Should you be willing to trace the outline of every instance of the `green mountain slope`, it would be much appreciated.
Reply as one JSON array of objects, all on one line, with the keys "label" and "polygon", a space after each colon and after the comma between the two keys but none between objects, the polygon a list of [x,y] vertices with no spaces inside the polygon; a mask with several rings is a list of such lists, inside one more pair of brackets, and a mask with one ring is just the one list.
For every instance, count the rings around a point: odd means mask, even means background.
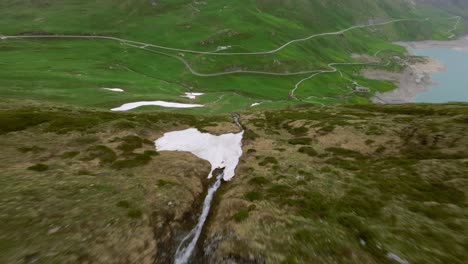
[{"label": "green mountain slope", "polygon": [[468,12],[467,14],[466,10],[468,7],[468,1],[464,0],[416,0],[415,2],[422,5],[427,5],[438,8],[446,10],[463,17],[468,17]]},{"label": "green mountain slope", "polygon": [[[425,6],[414,6],[406,1],[370,0],[336,1],[301,0],[287,1],[217,1],[195,2],[182,0],[176,1],[119,0],[87,1],[19,1],[5,0],[0,3],[0,35],[84,35],[89,38],[59,39],[55,38],[9,39],[0,40],[1,63],[0,68],[0,95],[4,97],[37,99],[92,107],[111,108],[130,101],[149,100],[189,101],[180,97],[182,93],[191,90],[206,92],[197,102],[209,105],[207,112],[215,113],[245,108],[256,102],[263,102],[266,107],[282,107],[303,102],[291,99],[291,93],[297,83],[317,70],[330,70],[329,62],[363,62],[352,58],[351,54],[380,54],[376,60],[383,68],[396,70],[399,66],[395,62],[385,63],[396,54],[402,56],[404,50],[388,42],[403,39],[447,39],[455,21],[449,13]],[[363,81],[372,91],[385,91],[393,87],[389,82],[363,80],[357,73],[362,66],[339,66],[344,77],[336,73],[318,76],[304,83],[295,97],[301,100],[312,97],[321,103],[366,101],[371,94],[352,94],[353,81]],[[291,41],[316,34],[339,31],[357,25],[377,24],[397,19],[410,19],[373,27],[357,28],[345,32],[292,43],[277,51],[265,54],[230,55],[202,54],[150,46],[142,43],[159,45],[171,48],[213,52],[225,48],[224,53],[272,51]],[[128,92],[117,95],[102,91],[100,87],[124,87]],[[117,37],[143,43],[125,42],[106,39],[89,39],[90,35]],[[461,22],[455,33],[460,34],[465,28]]]}]

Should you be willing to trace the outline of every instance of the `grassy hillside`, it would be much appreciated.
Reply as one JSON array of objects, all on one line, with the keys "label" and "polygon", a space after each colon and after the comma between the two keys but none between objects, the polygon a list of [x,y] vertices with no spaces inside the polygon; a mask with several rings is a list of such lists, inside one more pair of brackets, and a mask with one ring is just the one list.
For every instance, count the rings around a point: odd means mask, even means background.
[{"label": "grassy hillside", "polygon": [[416,0],[417,4],[427,5],[441,9],[443,9],[449,11],[454,14],[456,14],[465,18],[467,18],[468,16],[467,12],[464,11],[468,8],[468,1],[464,0]]},{"label": "grassy hillside", "polygon": [[[20,107],[11,107],[10,102],[0,104],[0,145],[2,149],[0,168],[0,179],[2,186],[0,197],[0,263],[154,263],[155,255],[162,260],[169,240],[186,225],[192,226],[192,207],[198,207],[207,183],[206,177],[209,172],[209,163],[186,153],[157,153],[153,141],[167,131],[196,126],[207,126],[214,122],[226,122],[225,118],[200,119],[192,116],[173,114],[114,114],[77,109],[63,108],[23,101]],[[232,127],[229,122],[224,127]]]},{"label": "grassy hillside", "polygon": [[[463,263],[466,258],[467,194],[468,105],[464,104],[441,105],[373,106],[342,106],[269,112],[241,113],[241,121],[247,130],[243,142],[243,154],[233,182],[223,183],[218,193],[199,245],[199,260],[211,263],[226,263],[230,261],[249,263],[396,263],[387,256],[395,255],[412,263]],[[237,129],[227,117],[198,118],[184,114],[152,113],[120,114],[40,104],[3,101],[0,108],[0,175],[2,190],[0,197],[0,263],[170,263],[179,239],[192,227],[207,185],[208,163],[182,152],[155,152],[152,142],[165,132],[192,127],[215,133],[225,133]]]},{"label": "grassy hillside", "polygon": [[[375,62],[383,65],[395,55],[403,56],[404,49],[390,44],[389,41],[404,39],[446,39],[455,22],[447,12],[427,7],[414,8],[405,1],[381,1],[359,0],[334,2],[313,0],[303,1],[218,1],[196,2],[183,0],[175,1],[122,0],[84,1],[67,0],[19,1],[6,0],[0,3],[0,34],[7,35],[49,34],[98,35],[115,37],[174,48],[214,52],[220,47],[232,47],[221,52],[253,52],[273,50],[294,39],[304,38],[315,34],[343,30],[352,26],[383,22],[401,18],[422,19],[430,16],[432,20],[403,21],[369,28],[358,28],[339,35],[324,36],[292,44],[272,54],[226,56],[201,54],[150,47],[102,39],[0,39],[0,73],[0,96],[10,98],[24,98],[103,108],[115,107],[123,103],[138,100],[165,100],[189,102],[179,97],[182,93],[191,90],[206,92],[196,103],[211,103],[204,112],[215,113],[243,109],[256,102],[263,102],[270,107],[281,107],[298,102],[288,102],[290,93],[297,82],[312,73],[287,76],[270,75],[330,69],[326,65],[333,62],[369,62],[352,59],[352,54],[379,54]],[[311,96],[319,97],[320,103],[365,101],[372,94],[353,94],[343,97],[352,91],[354,80],[361,80],[356,66],[343,69],[344,78],[332,74],[311,79],[302,85],[298,98],[304,100]],[[270,73],[269,75],[240,73],[218,76],[195,76],[179,59],[185,60],[195,71],[204,74],[223,73],[241,70]],[[372,92],[391,89],[388,83],[363,80]],[[123,94],[114,94],[100,90],[101,87],[121,87],[128,91]],[[455,33],[465,30],[462,22]],[[331,87],[323,87],[324,82]]]},{"label": "grassy hillside", "polygon": [[[244,126],[243,153],[233,181],[222,182],[195,253],[197,263],[395,263],[462,263],[467,259],[468,193],[468,104],[432,105],[418,104],[386,106],[366,104],[373,93],[391,90],[396,86],[391,82],[366,79],[359,73],[366,67],[402,71],[407,60],[417,60],[392,42],[398,40],[448,39],[452,34],[459,36],[468,30],[466,17],[459,19],[453,15],[466,15],[464,1],[351,0],[341,1],[309,0],[206,0],[1,0],[0,5],[0,197],[0,263],[172,263],[177,244],[194,225],[209,184],[209,163],[184,152],[156,152],[153,141],[167,132],[193,127],[218,135],[238,130],[226,112],[239,112]],[[129,102],[153,100],[205,104],[204,108],[184,109],[143,107],[128,113],[114,113],[107,110]],[[188,91],[206,93],[193,100],[181,96]],[[371,92],[355,93],[356,86],[368,87]],[[122,88],[125,92],[113,92],[102,88]],[[327,72],[301,82],[319,71]]]},{"label": "grassy hillside", "polygon": [[411,263],[463,263],[466,258],[467,197],[468,153],[465,147],[468,143],[467,134],[467,104],[435,106],[423,105],[326,107],[319,110],[301,110],[258,113],[243,120],[248,132],[243,144],[246,151],[234,181],[224,185],[202,247],[214,264],[229,255],[231,259],[252,260],[268,263],[398,263],[388,257],[394,254]]}]

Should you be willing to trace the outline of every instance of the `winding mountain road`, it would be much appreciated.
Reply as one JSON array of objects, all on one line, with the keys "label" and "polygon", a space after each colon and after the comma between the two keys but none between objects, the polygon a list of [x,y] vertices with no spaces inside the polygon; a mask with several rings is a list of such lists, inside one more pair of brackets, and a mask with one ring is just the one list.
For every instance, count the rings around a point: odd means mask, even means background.
[{"label": "winding mountain road", "polygon": [[[388,61],[386,64],[382,65],[383,64],[369,63],[331,63],[327,65],[332,69],[330,70],[322,70],[315,73],[303,79],[302,79],[297,83],[295,85],[294,89],[292,89],[290,93],[290,97],[295,98],[293,99],[299,100],[295,95],[295,93],[299,88],[302,83],[320,74],[334,73],[338,71],[339,71],[342,78],[344,78],[343,74],[335,67],[333,66],[338,65],[354,65],[369,66],[373,65],[374,66],[388,66],[390,62]],[[358,82],[352,81],[356,84]]]},{"label": "winding mountain road", "polygon": [[227,56],[250,55],[260,55],[273,54],[278,52],[290,45],[294,43],[300,42],[307,41],[311,39],[323,36],[339,35],[354,29],[371,27],[376,26],[381,26],[385,25],[399,22],[412,21],[428,21],[429,17],[424,19],[397,19],[379,23],[353,26],[343,30],[332,32],[322,33],[316,34],[303,38],[294,39],[286,43],[275,49],[269,51],[253,52],[235,52],[231,53],[223,52],[217,52],[201,51],[185,49],[176,48],[164,46],[141,42],[120,38],[107,36],[91,35],[65,35],[61,34],[45,35],[18,35],[2,36],[2,39],[21,38],[72,38],[95,39],[105,39],[131,43],[135,45],[139,45],[147,47],[151,47],[170,51],[209,55]]},{"label": "winding mountain road", "polygon": [[[211,77],[235,74],[254,74],[280,76],[290,76],[306,74],[312,74],[296,83],[290,93],[290,97],[296,100],[301,100],[296,97],[295,93],[305,81],[312,79],[318,75],[337,72],[339,70],[333,66],[342,65],[377,65],[379,64],[357,63],[352,62],[334,63],[328,63],[329,70],[310,70],[294,72],[286,72],[282,73],[276,72],[257,71],[245,70],[239,70],[211,73],[201,73],[192,68],[189,62],[181,56],[170,54],[160,51],[149,49],[149,47],[159,49],[170,51],[181,52],[196,54],[222,56],[257,55],[266,55],[276,53],[295,43],[307,41],[314,38],[325,36],[339,35],[352,30],[362,28],[381,26],[399,22],[416,21],[430,21],[429,17],[424,19],[397,19],[379,23],[354,26],[338,31],[314,34],[304,38],[294,39],[282,45],[275,49],[269,51],[251,52],[235,52],[231,53],[225,52],[213,52],[184,49],[170,47],[135,41],[116,37],[93,35],[65,35],[61,34],[47,35],[0,35],[0,40],[36,38],[50,38],[93,39],[100,39],[117,41],[125,45],[176,59],[180,61],[192,74],[201,77]],[[456,36],[452,33],[457,29],[462,17],[457,16],[446,19],[458,19],[453,28],[448,31],[451,35],[449,38]]]},{"label": "winding mountain road", "polygon": [[457,19],[457,20],[453,28],[447,32],[451,34],[448,38],[451,39],[455,37],[455,34],[453,32],[457,29],[459,24],[460,24],[462,18],[459,16],[452,17],[455,19]]},{"label": "winding mountain road", "polygon": [[256,74],[282,76],[290,76],[314,73],[319,74],[328,72],[329,71],[313,70],[308,70],[304,71],[279,73],[279,72],[254,71],[248,70],[238,70],[213,73],[201,73],[192,68],[189,62],[180,56],[166,53],[159,51],[148,49],[149,47],[166,50],[180,52],[209,55],[225,56],[248,55],[260,55],[273,54],[278,52],[290,45],[294,43],[306,41],[315,38],[323,36],[339,35],[354,29],[385,25],[405,21],[425,21],[430,20],[427,18],[425,19],[397,19],[379,23],[353,26],[343,30],[332,32],[314,34],[308,37],[295,39],[288,42],[273,50],[258,52],[234,53],[209,52],[192,50],[175,48],[135,41],[116,37],[93,35],[64,35],[60,34],[48,35],[18,35],[2,36],[1,40],[16,39],[39,38],[61,38],[84,39],[100,39],[117,41],[125,45],[155,53],[176,59],[182,62],[189,71],[196,76],[205,77],[212,77],[233,74]]},{"label": "winding mountain road", "polygon": [[176,59],[183,63],[188,70],[194,75],[202,77],[211,77],[227,75],[234,74],[255,74],[264,75],[287,76],[291,76],[298,75],[307,74],[315,72],[318,72],[318,70],[313,70],[293,72],[287,72],[283,73],[273,72],[259,71],[241,70],[229,71],[213,73],[201,73],[197,71],[191,66],[189,62],[182,57],[175,55],[162,52],[149,49],[146,47],[141,47],[136,45],[125,43],[125,45],[146,50],[147,51],[155,53]]}]

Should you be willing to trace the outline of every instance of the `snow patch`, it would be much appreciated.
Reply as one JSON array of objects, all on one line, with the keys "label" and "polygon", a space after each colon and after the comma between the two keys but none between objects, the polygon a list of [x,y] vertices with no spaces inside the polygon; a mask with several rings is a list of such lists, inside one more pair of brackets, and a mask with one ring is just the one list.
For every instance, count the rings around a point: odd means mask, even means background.
[{"label": "snow patch", "polygon": [[231,49],[232,46],[218,46],[217,49],[217,51],[221,51]]},{"label": "snow patch", "polygon": [[236,167],[242,154],[241,142],[244,132],[224,134],[219,136],[203,133],[194,128],[184,130],[165,133],[164,136],[155,141],[155,146],[158,151],[187,151],[202,159],[209,161],[211,165],[211,170],[208,178],[212,178],[212,172],[217,168],[224,168],[224,173],[223,180],[228,181],[234,177]]},{"label": "snow patch", "polygon": [[204,107],[204,105],[196,104],[187,104],[170,102],[162,101],[142,101],[140,102],[135,102],[123,104],[122,106],[115,108],[111,109],[111,111],[126,111],[137,108],[141,106],[159,106],[171,108],[187,108]]},{"label": "snow patch", "polygon": [[100,88],[102,89],[115,92],[124,92],[124,90],[120,88]]},{"label": "snow patch", "polygon": [[204,95],[204,93],[195,93],[189,92],[191,93],[186,93],[183,95],[181,96],[184,97],[194,100],[192,99],[196,99],[199,96]]},{"label": "snow patch", "polygon": [[251,104],[251,107],[254,107],[259,105],[262,103],[255,103]]},{"label": "snow patch", "polygon": [[401,264],[409,264],[409,262],[407,260],[403,259],[397,255],[393,253],[389,252],[388,254],[387,252],[387,258],[388,258],[397,262]]}]

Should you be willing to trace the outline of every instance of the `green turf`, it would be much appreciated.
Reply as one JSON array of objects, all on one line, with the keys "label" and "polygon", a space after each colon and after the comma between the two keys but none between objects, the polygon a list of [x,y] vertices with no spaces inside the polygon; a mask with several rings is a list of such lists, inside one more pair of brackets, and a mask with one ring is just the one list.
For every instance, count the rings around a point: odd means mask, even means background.
[{"label": "green turf", "polygon": [[[78,34],[111,36],[171,47],[213,52],[219,46],[233,46],[227,52],[251,52],[272,50],[291,40],[315,34],[340,30],[355,25],[375,23],[401,18],[420,18],[431,17],[431,21],[405,21],[378,27],[355,29],[342,35],[324,36],[293,44],[274,54],[226,56],[192,54],[187,52],[169,51],[151,47],[140,49],[111,40],[97,39],[14,39],[0,40],[0,96],[7,98],[40,100],[107,109],[129,102],[147,100],[163,100],[187,103],[191,102],[209,104],[205,109],[176,110],[204,113],[215,113],[246,109],[254,102],[268,102],[271,107],[283,106],[295,84],[311,74],[284,76],[252,74],[235,74],[210,77],[194,76],[182,62],[170,56],[183,57],[197,72],[210,74],[242,69],[243,70],[282,73],[328,69],[327,64],[333,62],[357,62],[350,57],[352,53],[372,55],[380,50],[382,59],[398,54],[402,56],[404,49],[394,45],[390,41],[428,38],[447,39],[455,21],[447,12],[430,7],[406,8],[403,1],[386,1],[354,0],[341,3],[313,1],[215,1],[205,4],[184,0],[172,1],[162,0],[153,6],[148,0],[90,1],[65,0],[23,1],[8,0],[0,2],[0,33],[4,35],[29,34]],[[297,96],[300,100],[309,97],[333,97],[339,102],[347,99],[342,95],[349,92],[351,81],[340,78],[335,74],[319,76],[304,83]],[[354,67],[346,78],[368,85],[372,92],[387,90],[392,87],[386,82],[365,80],[355,72],[362,67]],[[208,93],[193,102],[179,96],[190,90]],[[126,93],[115,93],[98,89],[102,87],[117,87],[125,89]],[[371,95],[352,95],[352,101],[365,102]],[[466,29],[464,19],[455,33],[460,34]],[[167,110],[160,107],[146,107],[152,110]],[[330,99],[320,99],[320,103],[329,103]],[[387,69],[394,70],[391,64]]]}]

